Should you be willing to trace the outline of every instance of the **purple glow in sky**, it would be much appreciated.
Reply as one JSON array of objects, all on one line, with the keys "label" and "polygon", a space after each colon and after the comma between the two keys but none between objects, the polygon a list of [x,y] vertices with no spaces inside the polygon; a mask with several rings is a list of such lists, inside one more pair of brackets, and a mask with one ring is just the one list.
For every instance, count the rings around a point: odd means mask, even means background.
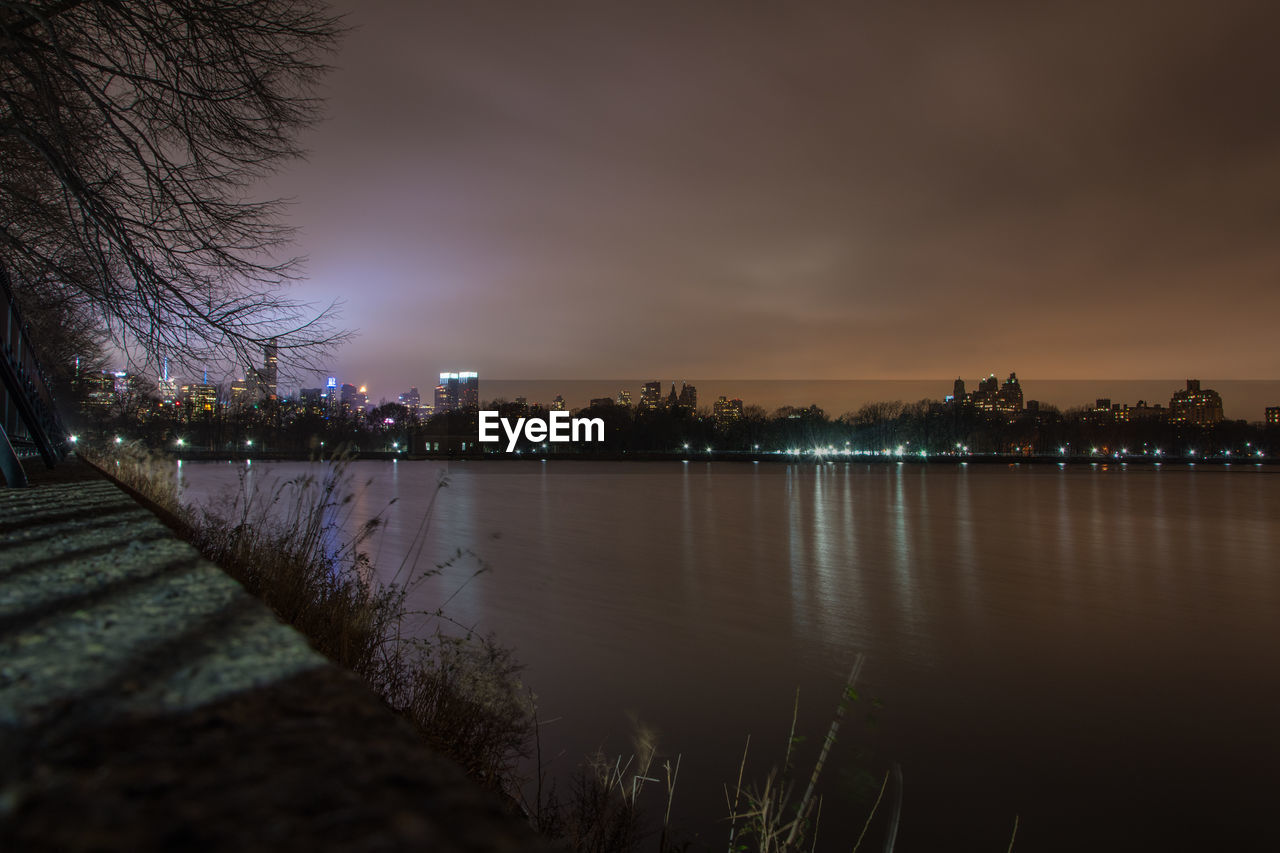
[{"label": "purple glow in sky", "polygon": [[977,378],[993,371],[1045,378],[1280,377],[1275,319],[1280,309],[1280,59],[1277,3],[964,3],[839,4],[466,2],[413,4],[351,1],[339,4],[352,28],[325,88],[330,118],[306,137],[313,156],[273,180],[269,191],[297,199],[289,218],[303,229],[298,250],[310,258],[300,296],[346,302],[343,320],[361,334],[338,354],[331,372],[370,385],[374,398],[432,384],[441,369],[476,369],[484,376],[583,379],[615,376],[844,379]]}]

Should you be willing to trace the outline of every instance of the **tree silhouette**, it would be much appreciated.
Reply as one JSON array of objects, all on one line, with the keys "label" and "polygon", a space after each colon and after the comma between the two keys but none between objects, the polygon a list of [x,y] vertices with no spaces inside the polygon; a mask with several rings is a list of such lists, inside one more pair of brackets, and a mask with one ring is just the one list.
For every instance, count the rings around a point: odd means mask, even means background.
[{"label": "tree silhouette", "polygon": [[88,316],[134,357],[189,366],[257,358],[265,341],[276,338],[282,355],[306,362],[344,338],[332,325],[332,307],[316,313],[281,292],[298,271],[297,258],[277,257],[292,234],[280,221],[280,202],[251,198],[256,181],[299,154],[297,133],[317,120],[319,103],[311,93],[340,32],[338,21],[316,0],[51,0],[43,3],[0,0],[0,253],[20,292],[36,292],[68,315]]}]

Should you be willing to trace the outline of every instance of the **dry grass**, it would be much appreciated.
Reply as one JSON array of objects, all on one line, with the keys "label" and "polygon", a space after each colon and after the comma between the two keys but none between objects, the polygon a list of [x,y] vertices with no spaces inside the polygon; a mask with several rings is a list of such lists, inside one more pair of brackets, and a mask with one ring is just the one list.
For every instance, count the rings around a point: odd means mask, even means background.
[{"label": "dry grass", "polygon": [[[267,489],[250,489],[242,477],[239,491],[213,507],[192,508],[181,504],[174,462],[128,442],[85,454],[91,461],[174,517],[183,536],[305,636],[318,651],[359,675],[392,709],[405,717],[437,749],[455,759],[486,786],[512,797],[519,791],[518,763],[529,754],[534,724],[533,701],[521,682],[514,654],[491,639],[454,625],[443,612],[408,611],[406,602],[413,587],[465,555],[459,551],[453,560],[421,572],[407,557],[389,583],[378,580],[364,547],[383,523],[379,515],[353,527],[350,515],[355,495],[347,473],[347,459],[339,457],[324,463],[323,475],[298,477]],[[407,617],[425,615],[439,621],[430,637],[406,636],[403,630]],[[410,553],[420,554],[430,528],[430,509],[421,522]]]}]

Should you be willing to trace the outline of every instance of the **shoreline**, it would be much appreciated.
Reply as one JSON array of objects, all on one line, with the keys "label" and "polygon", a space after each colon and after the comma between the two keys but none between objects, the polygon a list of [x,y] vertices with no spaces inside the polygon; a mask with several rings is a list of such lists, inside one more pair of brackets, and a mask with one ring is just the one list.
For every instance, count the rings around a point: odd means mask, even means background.
[{"label": "shoreline", "polygon": [[[1216,456],[1085,455],[945,454],[922,456],[917,454],[861,455],[836,452],[795,454],[743,451],[739,452],[683,453],[640,452],[612,454],[560,453],[529,454],[485,453],[451,453],[411,454],[389,451],[361,451],[350,456],[353,461],[459,462],[495,463],[541,461],[552,462],[713,462],[823,465],[836,463],[878,465],[898,464],[921,465],[997,465],[1122,466],[1248,467],[1269,468],[1280,464],[1280,457]],[[297,451],[202,451],[186,449],[167,455],[174,460],[194,462],[241,461],[324,461],[311,452]]]}]

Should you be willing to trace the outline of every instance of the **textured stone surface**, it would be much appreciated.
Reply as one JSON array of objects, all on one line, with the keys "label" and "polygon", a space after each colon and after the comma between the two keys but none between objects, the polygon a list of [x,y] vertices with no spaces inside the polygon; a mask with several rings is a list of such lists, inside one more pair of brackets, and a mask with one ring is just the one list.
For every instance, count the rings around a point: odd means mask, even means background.
[{"label": "textured stone surface", "polygon": [[506,850],[543,849],[541,840],[449,762],[434,753],[353,676],[331,665],[224,573],[204,560],[116,486],[74,460],[49,477],[34,476],[32,488],[0,490],[0,850]]}]

